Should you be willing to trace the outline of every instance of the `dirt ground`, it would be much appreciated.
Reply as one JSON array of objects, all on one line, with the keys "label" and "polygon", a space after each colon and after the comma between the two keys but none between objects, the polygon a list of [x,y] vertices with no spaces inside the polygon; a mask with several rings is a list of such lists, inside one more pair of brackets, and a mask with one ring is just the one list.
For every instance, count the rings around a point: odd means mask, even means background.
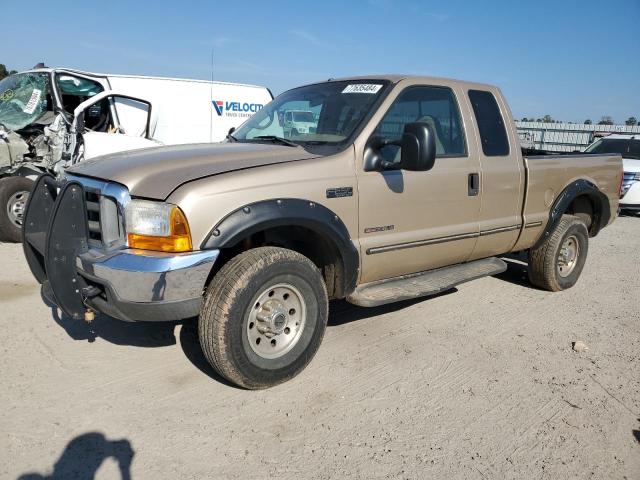
[{"label": "dirt ground", "polygon": [[[527,283],[523,264],[512,260],[508,271],[496,278],[484,278],[434,298],[370,310],[335,302],[323,346],[309,367],[293,381],[269,390],[254,392],[236,389],[220,380],[207,365],[200,350],[193,322],[178,324],[130,324],[99,317],[92,326],[60,316],[41,301],[39,287],[29,273],[19,245],[0,245],[0,295],[3,327],[0,362],[0,478],[119,478],[122,473],[135,479],[396,478],[592,478],[607,479],[640,478],[640,218],[622,217],[591,242],[587,265],[576,288],[558,294],[536,290]],[[580,339],[590,350],[577,354],[570,344]]]}]

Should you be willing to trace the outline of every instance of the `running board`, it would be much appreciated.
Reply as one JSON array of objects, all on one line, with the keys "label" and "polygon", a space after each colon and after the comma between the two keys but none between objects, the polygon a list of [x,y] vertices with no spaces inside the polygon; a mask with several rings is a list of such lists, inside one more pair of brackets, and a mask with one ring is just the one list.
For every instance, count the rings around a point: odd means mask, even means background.
[{"label": "running board", "polygon": [[373,307],[399,301],[434,295],[466,282],[487,276],[495,275],[504,272],[507,268],[507,264],[500,259],[493,257],[424,272],[368,283],[358,286],[352,294],[347,297],[347,301],[356,305],[366,307]]}]

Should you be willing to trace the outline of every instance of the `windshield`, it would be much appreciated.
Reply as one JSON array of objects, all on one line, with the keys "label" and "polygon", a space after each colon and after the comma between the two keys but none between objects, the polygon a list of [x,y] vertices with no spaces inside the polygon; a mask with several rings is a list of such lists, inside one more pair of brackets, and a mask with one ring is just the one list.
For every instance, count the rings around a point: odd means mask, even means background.
[{"label": "windshield", "polygon": [[356,130],[385,90],[389,82],[378,80],[359,80],[328,82],[301,87],[285,92],[269,103],[234,132],[233,137],[240,142],[265,140],[258,137],[274,136],[282,137],[301,145],[338,145],[346,141]]},{"label": "windshield", "polygon": [[585,151],[585,153],[603,154],[610,153],[616,153],[627,159],[640,159],[640,140],[619,138],[611,139],[604,138],[599,140],[590,146]]},{"label": "windshield", "polygon": [[10,130],[20,130],[35,121],[45,113],[48,107],[49,77],[47,73],[22,73],[7,77],[0,82],[0,123]]}]

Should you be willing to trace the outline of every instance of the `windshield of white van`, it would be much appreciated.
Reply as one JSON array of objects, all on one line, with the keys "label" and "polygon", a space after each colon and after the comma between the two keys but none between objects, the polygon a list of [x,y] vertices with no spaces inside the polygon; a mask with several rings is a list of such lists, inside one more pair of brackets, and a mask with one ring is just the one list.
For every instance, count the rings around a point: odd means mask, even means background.
[{"label": "windshield of white van", "polygon": [[599,140],[590,146],[585,150],[585,153],[603,154],[610,153],[619,153],[623,158],[630,159],[640,159],[640,140],[619,138],[611,139],[604,138]]},{"label": "windshield of white van", "polygon": [[0,123],[10,130],[19,130],[29,125],[43,115],[48,109],[49,76],[45,73],[22,73],[9,76],[0,81]]},{"label": "windshield of white van", "polygon": [[314,117],[312,112],[294,112],[293,117],[294,121],[297,122],[303,122],[314,123]]},{"label": "windshield of white van", "polygon": [[356,81],[333,81],[301,87],[283,93],[259,111],[233,133],[233,139],[241,142],[254,141],[263,141],[277,137],[286,139],[291,143],[302,145],[322,145],[335,146],[347,141],[360,125],[385,90],[389,82],[380,80],[358,80]]}]

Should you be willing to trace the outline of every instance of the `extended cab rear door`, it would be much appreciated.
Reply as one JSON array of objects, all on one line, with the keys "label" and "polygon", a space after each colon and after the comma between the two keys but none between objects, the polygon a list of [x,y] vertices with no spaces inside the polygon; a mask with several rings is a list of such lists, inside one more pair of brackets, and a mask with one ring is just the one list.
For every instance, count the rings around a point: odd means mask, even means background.
[{"label": "extended cab rear door", "polygon": [[504,253],[510,251],[516,242],[521,228],[521,215],[523,202],[525,175],[519,142],[516,136],[508,106],[497,88],[485,86],[467,88],[466,97],[474,117],[473,126],[480,148],[478,153],[481,173],[479,185],[480,208],[479,219],[480,234],[470,259],[477,259]]},{"label": "extended cab rear door", "polygon": [[[361,248],[362,269],[361,282],[365,282],[422,271],[465,261],[471,255],[478,237],[478,217],[480,209],[480,198],[470,181],[479,178],[480,167],[475,136],[469,125],[470,115],[467,102],[459,100],[467,93],[456,84],[444,82],[440,84],[417,85],[401,82],[385,101],[356,143],[356,151],[359,199],[359,233]],[[365,171],[363,167],[363,153],[372,137],[379,136],[391,140],[400,138],[406,124],[413,122],[429,123],[436,134],[436,159],[434,167],[428,171],[410,171],[395,169],[380,171]],[[379,151],[388,163],[398,162],[400,158],[399,146],[387,145]]]}]

